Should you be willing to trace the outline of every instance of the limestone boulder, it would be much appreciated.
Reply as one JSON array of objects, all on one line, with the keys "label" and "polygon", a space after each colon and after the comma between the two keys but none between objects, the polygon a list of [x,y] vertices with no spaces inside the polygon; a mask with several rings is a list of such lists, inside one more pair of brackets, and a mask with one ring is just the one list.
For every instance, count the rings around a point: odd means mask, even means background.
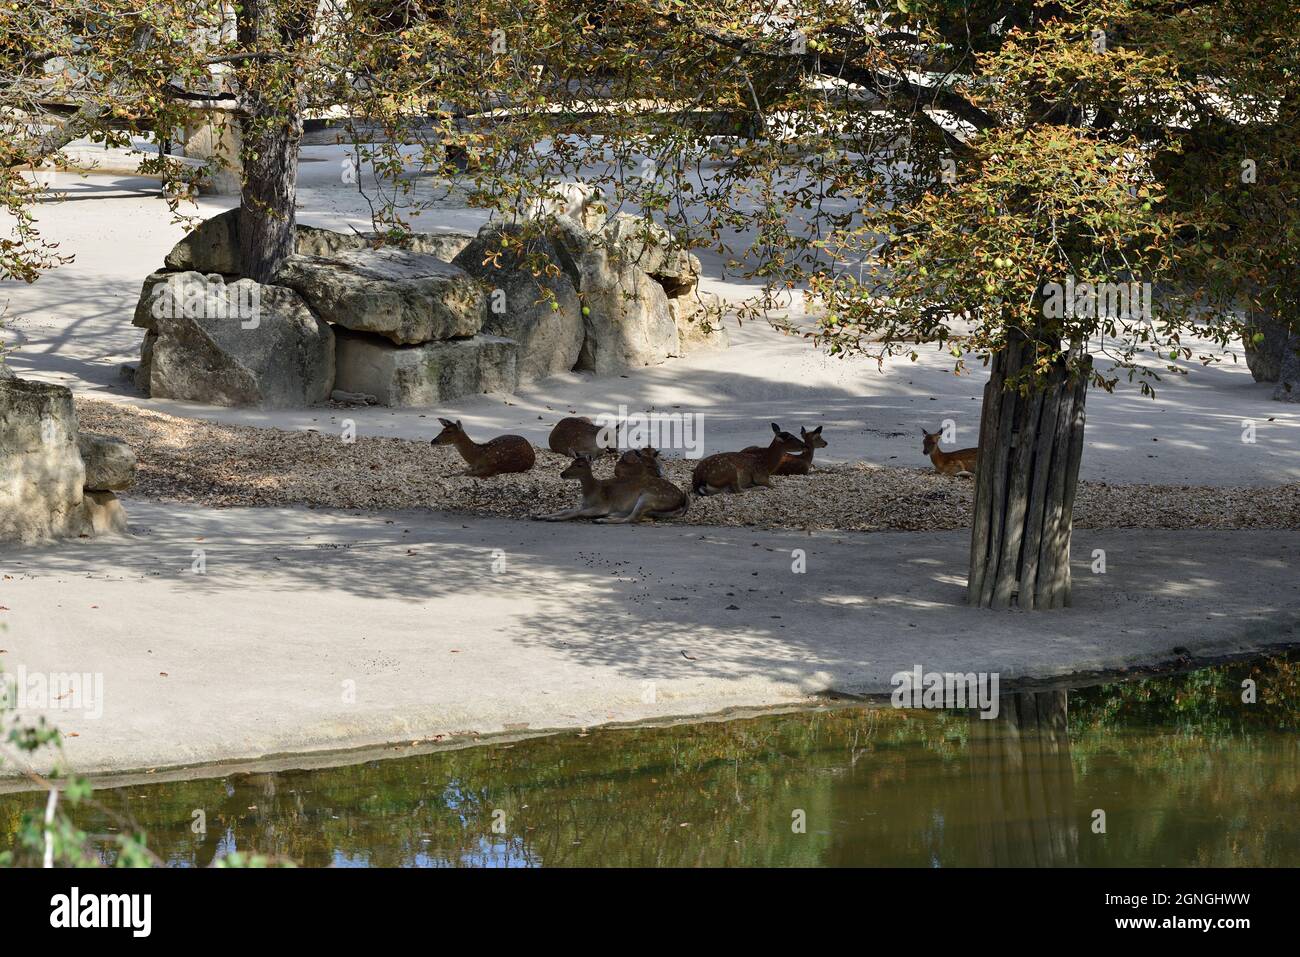
[{"label": "limestone boulder", "polygon": [[485,289],[488,303],[482,332],[518,342],[517,373],[522,383],[573,370],[581,353],[585,329],[580,298],[571,277],[561,268],[559,253],[546,235],[530,236],[521,226],[501,226],[488,224],[453,262],[481,282]]},{"label": "limestone boulder", "polygon": [[668,229],[650,220],[621,212],[605,225],[600,234],[614,256],[621,261],[636,265],[662,285],[670,298],[677,297],[693,290],[698,282],[701,270],[700,260],[677,242]]},{"label": "limestone boulder", "polygon": [[239,251],[239,206],[204,221],[175,245],[165,258],[164,263],[166,270],[174,272],[195,271],[206,273],[237,274],[241,271]]},{"label": "limestone boulder", "polygon": [[82,430],[78,436],[78,446],[85,468],[84,490],[98,492],[127,490],[134,482],[137,465],[136,455],[128,444],[119,438]]},{"label": "limestone boulder", "polygon": [[722,325],[723,307],[721,298],[715,294],[696,292],[668,300],[669,311],[678,330],[679,342],[679,355],[684,356],[700,351],[728,347],[729,340],[726,328]]},{"label": "limestone boulder", "polygon": [[0,541],[34,542],[81,533],[84,519],[82,507],[85,469],[77,444],[78,427],[72,395],[66,387],[0,377]]},{"label": "limestone boulder", "polygon": [[[205,220],[175,245],[165,258],[164,265],[166,272],[195,271],[238,276],[242,271],[239,222],[240,211],[237,207]],[[380,244],[381,236],[375,232],[336,231],[300,224],[295,228],[295,253],[302,255],[330,257],[343,252],[371,249]],[[470,234],[456,232],[411,234],[395,242],[385,239],[389,244],[413,253],[433,256],[449,262],[474,238]]]},{"label": "limestone boulder", "polygon": [[315,316],[297,293],[285,287],[259,284],[245,278],[228,284],[219,276],[189,272],[170,275],[167,282],[155,285],[150,313],[154,325],[143,345],[137,381],[154,397],[188,400],[226,406],[299,407],[325,401],[334,385],[334,337],[330,326]]},{"label": "limestone boulder", "polygon": [[615,375],[630,369],[662,363],[667,357],[678,354],[679,340],[676,323],[669,311],[668,298],[662,286],[601,236],[570,221],[556,219],[552,236],[564,267],[577,288],[583,305],[584,340],[576,368],[592,371],[599,375]]},{"label": "limestone boulder", "polygon": [[382,337],[340,329],[337,333],[337,389],[342,392],[373,397],[382,405],[397,407],[423,407],[462,396],[490,392],[512,392],[518,384],[516,361],[518,346],[513,340],[487,335],[409,346],[399,346]]},{"label": "limestone boulder", "polygon": [[483,326],[485,299],[481,285],[463,270],[433,256],[387,247],[339,252],[331,257],[292,255],[276,274],[277,284],[296,290],[319,317],[351,330],[383,335],[399,346],[476,335]]},{"label": "limestone boulder", "polygon": [[346,233],[298,224],[296,232],[295,253],[303,255],[330,257],[342,252],[376,248],[380,245],[389,245],[406,251],[431,256],[450,263],[474,239],[473,235],[458,232],[418,233],[409,234],[398,239],[392,239],[375,232]]}]

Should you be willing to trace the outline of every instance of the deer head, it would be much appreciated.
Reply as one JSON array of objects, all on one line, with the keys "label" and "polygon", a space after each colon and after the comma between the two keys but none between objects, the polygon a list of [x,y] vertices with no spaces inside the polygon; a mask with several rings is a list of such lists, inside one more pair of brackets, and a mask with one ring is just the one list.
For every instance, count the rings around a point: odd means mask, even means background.
[{"label": "deer head", "polygon": [[439,418],[439,422],[443,427],[442,431],[430,442],[434,446],[447,445],[454,445],[460,437],[464,437],[465,433],[460,422]]},{"label": "deer head", "polygon": [[823,448],[829,445],[821,436],[823,426],[819,426],[815,429],[810,431],[801,427],[801,436],[805,447],[809,449]]}]

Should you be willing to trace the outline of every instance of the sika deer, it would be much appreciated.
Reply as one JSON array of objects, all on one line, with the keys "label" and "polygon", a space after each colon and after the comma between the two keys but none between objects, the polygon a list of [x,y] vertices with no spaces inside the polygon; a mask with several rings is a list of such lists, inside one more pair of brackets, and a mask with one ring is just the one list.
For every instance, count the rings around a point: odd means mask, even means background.
[{"label": "sika deer", "polygon": [[659,451],[650,446],[639,450],[634,449],[624,452],[615,465],[614,474],[615,478],[630,478],[642,475],[650,475],[661,478],[663,477],[662,459]]},{"label": "sika deer", "polygon": [[548,437],[548,446],[551,451],[563,454],[569,454],[575,451],[598,456],[603,452],[617,452],[616,439],[611,435],[607,441],[614,444],[602,445],[600,441],[603,428],[585,417],[566,417],[556,424]]},{"label": "sika deer", "polygon": [[781,430],[778,424],[771,423],[774,438],[769,446],[754,453],[739,452],[715,454],[702,459],[694,469],[692,477],[692,491],[698,495],[710,495],[726,490],[736,493],[753,486],[770,487],[770,477],[780,465],[784,456],[797,454],[805,449],[804,443],[792,434]]},{"label": "sika deer", "polygon": [[976,447],[947,452],[942,451],[939,447],[940,432],[930,433],[923,429],[923,453],[928,456],[939,473],[949,475],[974,474],[977,463],[978,448]]},{"label": "sika deer", "polygon": [[652,475],[642,475],[624,479],[596,479],[592,472],[592,455],[575,452],[573,461],[561,474],[561,478],[579,480],[582,488],[582,504],[575,508],[536,517],[546,521],[561,521],[579,518],[591,518],[600,523],[635,523],[647,518],[664,519],[679,518],[687,512],[689,498],[672,483]]},{"label": "sika deer", "polygon": [[454,445],[469,467],[463,473],[456,473],[478,478],[489,478],[499,474],[525,472],[532,468],[535,462],[535,453],[527,439],[518,435],[505,435],[494,438],[482,444],[472,441],[465,432],[460,422],[439,418],[443,429],[431,442],[432,446]]},{"label": "sika deer", "polygon": [[[818,426],[815,430],[809,431],[801,427],[803,450],[796,455],[787,454],[783,456],[776,470],[771,473],[777,475],[806,475],[811,471],[815,449],[827,447],[828,443],[821,437],[822,426]],[[743,454],[750,455],[761,454],[765,448],[760,446],[750,446],[743,450]]]}]

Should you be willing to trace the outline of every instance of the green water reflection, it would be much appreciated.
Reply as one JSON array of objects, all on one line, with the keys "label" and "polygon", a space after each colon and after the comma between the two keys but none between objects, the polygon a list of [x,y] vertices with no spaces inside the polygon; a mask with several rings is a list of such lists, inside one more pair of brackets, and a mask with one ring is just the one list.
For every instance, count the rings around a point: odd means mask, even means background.
[{"label": "green water reflection", "polygon": [[[136,822],[160,857],[178,866],[201,866],[232,850],[279,855],[306,865],[414,866],[973,865],[1300,866],[1300,655],[1068,692],[1008,695],[996,722],[961,713],[849,707],[696,725],[574,734],[314,771],[249,774],[99,792],[99,800]],[[20,815],[40,807],[38,795],[0,796],[0,842],[12,847]],[[107,820],[88,813],[81,822],[88,830],[112,833]],[[1242,681],[1249,678],[1258,686],[1256,703],[1242,703]],[[206,815],[206,835],[191,830],[197,809]],[[1097,809],[1105,811],[1105,833],[1093,832]]]}]

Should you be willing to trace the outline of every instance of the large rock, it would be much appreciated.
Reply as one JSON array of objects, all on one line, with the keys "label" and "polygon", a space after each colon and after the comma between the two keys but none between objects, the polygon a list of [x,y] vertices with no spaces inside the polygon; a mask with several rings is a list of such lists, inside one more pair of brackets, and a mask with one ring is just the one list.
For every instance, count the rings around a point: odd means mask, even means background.
[{"label": "large rock", "polygon": [[343,392],[373,396],[382,404],[396,407],[427,406],[465,395],[490,392],[512,392],[517,384],[516,357],[518,346],[513,340],[490,336],[482,336],[411,346],[398,346],[384,338],[340,329],[337,333],[337,388]]},{"label": "large rock", "polygon": [[684,295],[695,288],[701,271],[700,259],[677,243],[671,233],[664,227],[643,217],[620,213],[605,225],[600,235],[622,261],[635,264],[662,285],[670,298]]},{"label": "large rock", "polygon": [[1282,351],[1279,366],[1279,374],[1273,397],[1277,401],[1300,403],[1300,333],[1291,333]]},{"label": "large rock", "polygon": [[86,522],[82,506],[85,469],[77,444],[78,426],[71,393],[66,387],[0,377],[0,541],[33,542],[82,533]]},{"label": "large rock", "polygon": [[340,252],[331,258],[294,255],[282,265],[276,276],[277,284],[296,290],[319,316],[346,328],[385,336],[397,344],[414,344],[475,335],[481,330],[485,304],[482,287],[463,270],[434,257],[388,247]]},{"label": "large rock", "polygon": [[391,238],[375,232],[345,233],[298,224],[296,234],[295,253],[303,255],[330,257],[342,252],[376,248],[383,244],[409,252],[432,256],[449,263],[474,240],[472,235],[457,232],[408,234],[399,238]]},{"label": "large rock", "polygon": [[220,276],[189,272],[171,275],[166,283],[153,286],[150,313],[154,325],[142,348],[140,379],[153,397],[179,399],[229,406],[251,405],[270,408],[301,407],[326,400],[334,385],[334,337],[329,325],[317,318],[293,290],[242,279],[227,285]]},{"label": "large rock", "polygon": [[721,298],[717,294],[693,292],[685,296],[668,299],[669,311],[677,327],[679,338],[679,355],[684,356],[700,351],[728,347],[729,339],[726,329],[722,324],[723,306]]},{"label": "large rock", "polygon": [[581,352],[585,328],[578,293],[569,275],[562,270],[557,249],[546,235],[529,236],[521,226],[497,226],[489,224],[482,229],[477,238],[456,257],[455,264],[482,282],[488,293],[483,332],[518,342],[518,378],[521,383],[573,370]]},{"label": "large rock", "polygon": [[[1247,313],[1243,340],[1246,363],[1256,382],[1278,382],[1282,361],[1289,333],[1287,324],[1273,316],[1253,310]],[[1256,344],[1254,337],[1258,333],[1264,337]]]},{"label": "large rock", "polygon": [[669,312],[668,298],[662,286],[628,258],[620,248],[568,219],[555,219],[552,235],[564,266],[578,289],[584,308],[584,341],[576,368],[613,376],[629,369],[662,363],[667,357],[678,354],[679,342],[676,324]]},{"label": "large rock", "polygon": [[[176,244],[166,257],[164,264],[167,271],[192,271],[237,275],[243,272],[239,249],[239,221],[240,211],[237,207],[207,219]],[[380,243],[380,235],[373,232],[340,232],[299,224],[295,231],[295,253],[302,255],[330,257],[343,252],[371,249]],[[396,241],[383,240],[394,246],[410,252],[434,256],[449,263],[474,237],[465,233],[449,232],[445,233],[415,233]]]},{"label": "large rock", "polygon": [[88,491],[120,491],[129,488],[134,482],[138,460],[129,445],[119,438],[81,430],[78,437],[78,446],[85,468],[84,489]]},{"label": "large rock", "polygon": [[239,252],[239,207],[235,207],[203,222],[175,245],[165,258],[165,268],[171,272],[196,271],[207,273],[236,274],[241,272]]}]

